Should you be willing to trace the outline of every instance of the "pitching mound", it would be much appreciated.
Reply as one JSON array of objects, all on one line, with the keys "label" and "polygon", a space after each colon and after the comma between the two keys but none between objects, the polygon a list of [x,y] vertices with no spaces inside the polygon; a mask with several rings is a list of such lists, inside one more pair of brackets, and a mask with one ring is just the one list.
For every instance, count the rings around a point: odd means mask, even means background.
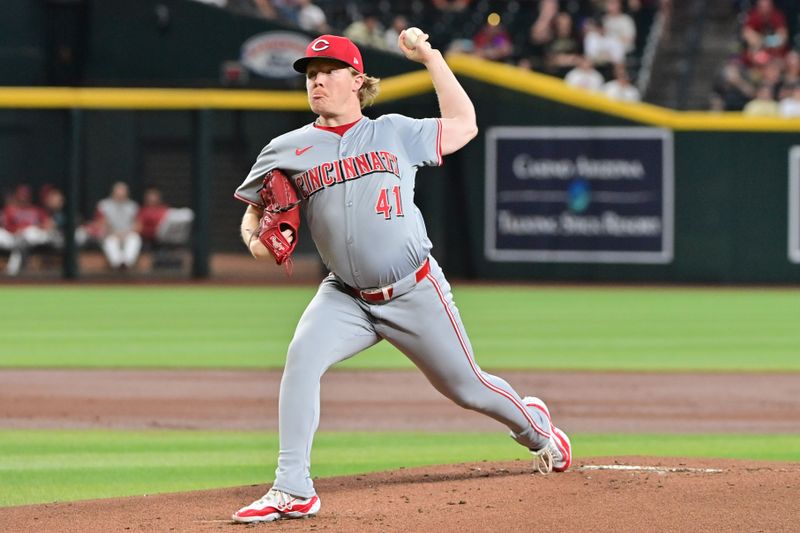
[{"label": "pitching mound", "polygon": [[234,525],[227,519],[233,510],[263,495],[267,486],[253,486],[174,494],[6,508],[0,510],[0,530],[20,532],[58,532],[165,531],[184,532],[211,531],[388,531],[463,532],[549,531],[796,531],[797,494],[800,489],[800,464],[688,459],[600,458],[578,462],[567,474],[533,475],[527,462],[480,463],[410,469],[359,476],[324,479],[316,482],[323,506],[317,518],[252,525]]}]

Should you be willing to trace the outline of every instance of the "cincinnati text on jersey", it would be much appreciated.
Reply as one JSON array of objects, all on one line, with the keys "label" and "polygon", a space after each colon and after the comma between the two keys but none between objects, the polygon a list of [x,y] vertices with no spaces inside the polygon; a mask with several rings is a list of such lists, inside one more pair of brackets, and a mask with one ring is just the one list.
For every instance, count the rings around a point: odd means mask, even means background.
[{"label": "cincinnati text on jersey", "polygon": [[360,178],[376,172],[388,172],[400,178],[400,171],[397,156],[387,151],[372,151],[356,156],[352,156],[331,162],[325,162],[293,177],[297,187],[301,192],[303,198],[307,198],[326,187],[331,187],[336,184]]}]

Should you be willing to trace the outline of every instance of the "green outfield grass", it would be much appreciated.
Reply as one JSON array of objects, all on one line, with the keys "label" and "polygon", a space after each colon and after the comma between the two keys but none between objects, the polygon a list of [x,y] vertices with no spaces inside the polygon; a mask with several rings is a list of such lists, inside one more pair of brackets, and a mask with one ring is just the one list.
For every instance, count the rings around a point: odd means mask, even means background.
[{"label": "green outfield grass", "polygon": [[[0,506],[179,491],[270,482],[273,476],[278,443],[275,433],[252,433],[173,431],[75,431],[1,430],[0,435]],[[315,441],[313,474],[320,477],[351,474],[433,464],[523,459],[531,457],[525,450],[500,433],[320,433]],[[571,436],[576,457],[635,455],[733,458],[800,461],[800,435],[683,435],[635,435],[579,434]]]},{"label": "green outfield grass", "polygon": [[[564,288],[456,286],[454,292],[479,362],[485,368],[668,370],[800,370],[800,290],[780,290],[656,288]],[[81,287],[0,287],[0,367],[241,367],[280,368],[295,324],[314,291],[314,287],[193,287],[177,286]],[[344,364],[351,368],[406,368],[412,365],[385,342]]]}]

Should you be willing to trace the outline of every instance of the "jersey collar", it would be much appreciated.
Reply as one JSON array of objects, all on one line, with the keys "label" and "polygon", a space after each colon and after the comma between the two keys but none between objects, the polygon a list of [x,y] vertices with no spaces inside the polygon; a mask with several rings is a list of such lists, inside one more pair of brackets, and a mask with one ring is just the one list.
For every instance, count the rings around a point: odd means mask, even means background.
[{"label": "jersey collar", "polygon": [[318,125],[316,122],[312,125],[316,128],[326,131],[332,132],[340,136],[343,136],[345,132],[346,132],[364,118],[363,116],[353,122],[342,125],[330,127],[326,126]]}]

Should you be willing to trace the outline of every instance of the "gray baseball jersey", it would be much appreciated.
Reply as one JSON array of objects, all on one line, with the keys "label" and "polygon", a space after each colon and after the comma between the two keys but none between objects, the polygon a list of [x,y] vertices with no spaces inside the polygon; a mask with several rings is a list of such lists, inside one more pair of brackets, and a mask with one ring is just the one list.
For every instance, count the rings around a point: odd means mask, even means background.
[{"label": "gray baseball jersey", "polygon": [[[509,383],[480,369],[473,357],[471,345],[441,268],[429,254],[431,247],[420,212],[413,203],[415,174],[419,166],[441,164],[441,122],[437,119],[414,120],[400,115],[386,115],[374,121],[364,117],[342,135],[309,125],[273,139],[262,151],[247,178],[235,193],[235,197],[260,207],[258,192],[265,172],[278,167],[290,176],[305,200],[306,219],[319,252],[330,271],[300,319],[287,354],[279,401],[279,428],[280,450],[274,488],[307,499],[315,494],[310,472],[312,439],[319,423],[320,379],[329,367],[385,339],[394,345],[420,369],[436,389],[461,406],[481,412],[507,425],[513,438],[530,449],[541,449],[551,441],[550,419],[537,409],[528,409]],[[378,288],[378,301],[356,293],[345,285],[362,289]]]},{"label": "gray baseball jersey", "polygon": [[414,119],[392,113],[374,120],[364,117],[341,136],[336,133],[308,125],[273,139],[261,152],[249,175],[236,192],[236,198],[260,206],[258,191],[266,171],[277,168],[289,175],[305,201],[305,216],[317,248],[326,267],[348,285],[362,289],[390,285],[417,269],[429,254],[431,247],[422,215],[413,202],[416,171],[420,166],[441,164],[441,122],[437,119]]},{"label": "gray baseball jersey", "polygon": [[134,227],[136,218],[139,208],[138,204],[132,200],[117,201],[111,198],[107,198],[100,201],[97,208],[112,232],[130,232]]}]

